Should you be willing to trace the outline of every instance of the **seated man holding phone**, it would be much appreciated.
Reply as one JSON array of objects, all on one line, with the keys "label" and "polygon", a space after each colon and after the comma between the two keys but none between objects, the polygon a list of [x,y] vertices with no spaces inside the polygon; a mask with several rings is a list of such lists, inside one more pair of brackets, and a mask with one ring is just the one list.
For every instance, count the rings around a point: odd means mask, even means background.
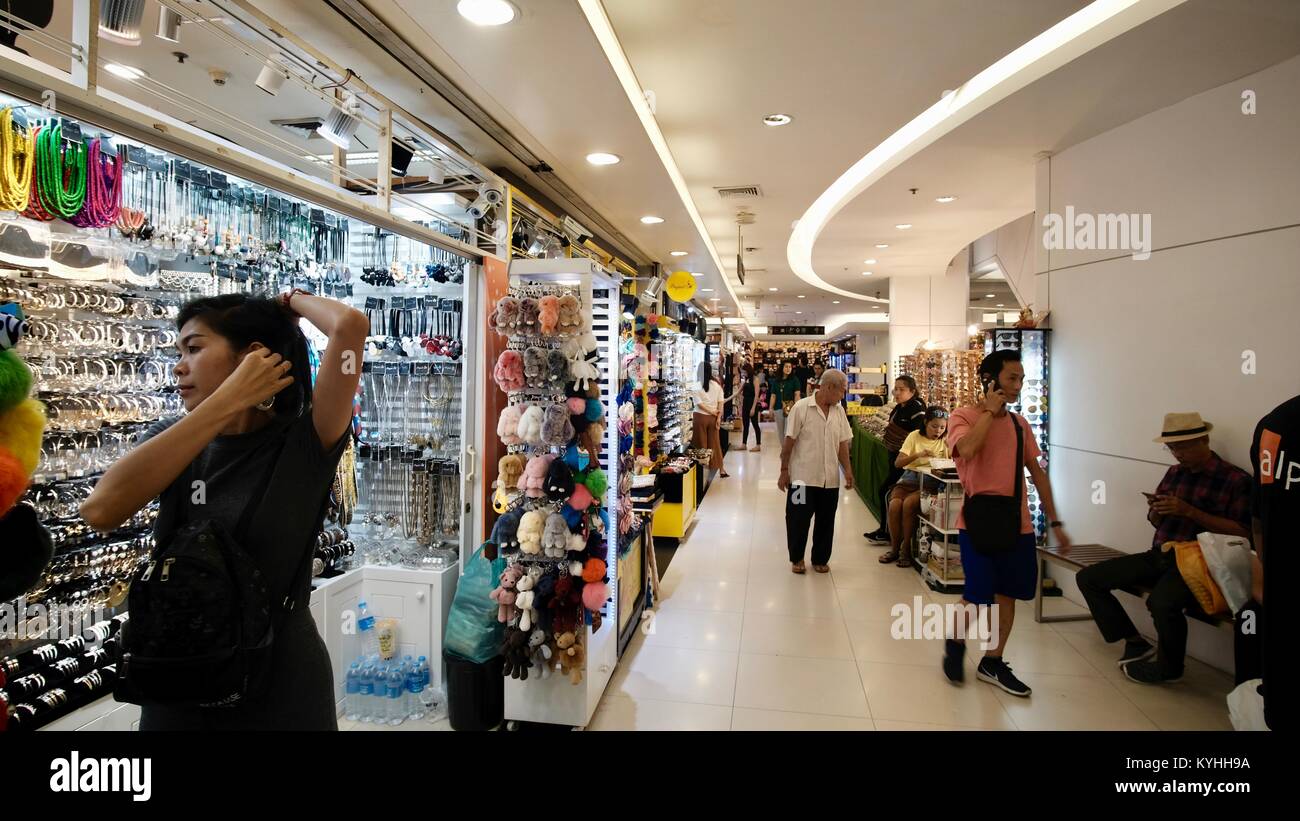
[{"label": "seated man holding phone", "polygon": [[[1160,550],[1167,541],[1191,541],[1204,531],[1250,538],[1251,476],[1211,451],[1208,435],[1213,426],[1196,413],[1166,413],[1161,435],[1153,440],[1164,444],[1178,462],[1169,469],[1153,493],[1143,493],[1149,505],[1148,519],[1156,529],[1150,551],[1109,560],[1080,571],[1075,579],[1106,642],[1125,641],[1124,650],[1118,662],[1126,677],[1138,683],[1155,684],[1178,681],[1182,677],[1187,637],[1186,608],[1199,606],[1178,570],[1173,551]],[[1140,635],[1112,590],[1138,584],[1153,588],[1146,602],[1157,632],[1158,647],[1152,647]]]}]

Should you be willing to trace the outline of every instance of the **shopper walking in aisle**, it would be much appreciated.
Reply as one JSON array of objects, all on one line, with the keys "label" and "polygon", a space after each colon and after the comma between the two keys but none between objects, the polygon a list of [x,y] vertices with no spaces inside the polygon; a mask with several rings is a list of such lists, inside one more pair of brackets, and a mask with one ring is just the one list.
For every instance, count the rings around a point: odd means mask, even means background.
[{"label": "shopper walking in aisle", "polygon": [[787,435],[783,440],[778,488],[787,493],[786,512],[787,545],[793,573],[806,573],[804,560],[810,524],[813,528],[812,568],[820,573],[828,572],[833,543],[835,517],[838,506],[841,468],[846,491],[854,488],[854,481],[849,455],[852,432],[846,415],[839,403],[847,391],[847,378],[842,372],[832,369],[824,373],[817,394],[796,402],[791,412]]},{"label": "shopper walking in aisle", "polygon": [[927,466],[931,458],[948,458],[949,452],[944,438],[947,427],[948,412],[941,407],[932,405],[925,413],[923,428],[909,433],[894,464],[905,471],[890,493],[887,520],[890,526],[891,550],[879,558],[880,563],[896,562],[899,567],[912,567],[912,544],[919,521],[921,491],[937,489],[942,484],[934,478],[918,473],[916,469]]},{"label": "shopper walking in aisle", "polygon": [[919,395],[916,380],[910,375],[901,375],[894,382],[893,397],[896,404],[890,415],[883,439],[887,450],[890,469],[880,491],[881,522],[877,530],[863,535],[873,544],[891,544],[888,514],[889,495],[893,486],[903,474],[903,470],[895,465],[903,443],[909,434],[921,428],[924,423],[926,405]]},{"label": "shopper walking in aisle", "polygon": [[951,415],[947,439],[967,498],[958,520],[960,559],[964,572],[962,633],[946,638],[943,671],[954,684],[964,681],[965,636],[970,634],[974,606],[993,606],[991,617],[998,620],[996,645],[990,648],[978,666],[977,677],[1015,696],[1029,696],[1032,690],[1015,676],[1003,657],[1015,620],[1015,600],[1032,600],[1038,581],[1035,535],[1030,516],[1024,473],[1027,467],[1050,521],[1051,533],[1061,547],[1068,549],[1070,542],[1057,516],[1050,482],[1039,462],[1040,451],[1027,421],[1006,408],[1018,400],[1024,377],[1019,351],[1003,350],[987,355],[979,366],[979,377],[986,393],[978,406],[960,408]]},{"label": "shopper walking in aisle", "polygon": [[[1179,681],[1183,673],[1187,634],[1186,608],[1199,606],[1177,567],[1173,549],[1165,552],[1161,546],[1170,541],[1193,541],[1202,530],[1250,538],[1250,476],[1221,458],[1210,447],[1208,435],[1213,426],[1194,413],[1166,413],[1162,433],[1153,441],[1165,444],[1178,463],[1169,468],[1153,494],[1148,494],[1148,521],[1156,528],[1151,549],[1143,553],[1113,559],[1082,569],[1075,578],[1104,639],[1111,643],[1124,639],[1125,645],[1118,663],[1126,676],[1136,682],[1150,684]],[[1153,589],[1146,602],[1157,633],[1156,648],[1143,639],[1112,591],[1134,585],[1147,585]]]},{"label": "shopper walking in aisle", "polygon": [[1260,420],[1254,433],[1251,450],[1254,478],[1252,500],[1252,527],[1257,558],[1252,579],[1254,597],[1262,613],[1259,642],[1262,646],[1262,684],[1260,693],[1263,697],[1265,723],[1273,731],[1291,729],[1293,712],[1286,700],[1294,692],[1286,683],[1291,678],[1289,646],[1284,645],[1283,631],[1272,627],[1266,616],[1270,612],[1280,612],[1283,606],[1279,601],[1275,580],[1288,578],[1291,554],[1285,547],[1293,543],[1300,525],[1300,466],[1293,455],[1300,452],[1300,395],[1280,405]]},{"label": "shopper walking in aisle", "polygon": [[704,367],[703,389],[695,393],[696,408],[694,416],[693,438],[695,448],[708,448],[713,450],[709,468],[719,471],[720,478],[729,478],[730,474],[726,473],[720,437],[720,429],[723,406],[742,392],[743,385],[729,396],[725,396],[722,386],[714,379],[710,362],[706,361]]},{"label": "shopper walking in aisle", "polygon": [[[342,303],[296,290],[277,299],[237,294],[195,300],[183,306],[178,317],[180,361],[173,368],[187,414],[153,424],[138,445],[106,472],[80,510],[83,518],[98,531],[112,531],[159,496],[162,504],[154,535],[162,545],[183,525],[210,519],[253,557],[271,589],[273,637],[268,688],[241,706],[207,709],[198,707],[144,706],[140,726],[145,730],[337,730],[332,666],[307,605],[310,577],[310,561],[339,458],[347,446],[368,323],[364,315]],[[301,316],[329,337],[313,387],[306,339],[298,325]]]},{"label": "shopper walking in aisle", "polygon": [[770,385],[769,394],[779,440],[783,442],[786,437],[786,420],[794,404],[804,397],[796,376],[794,362],[787,359],[783,364],[780,375],[776,377]]},{"label": "shopper walking in aisle", "polygon": [[817,362],[812,367],[812,375],[808,380],[807,384],[806,395],[812,395],[818,388],[825,369],[823,363]]},{"label": "shopper walking in aisle", "polygon": [[751,369],[747,365],[742,375],[744,382],[742,398],[743,429],[742,448],[748,445],[749,432],[752,425],[754,431],[756,443],[750,450],[754,452],[760,452],[762,436],[760,424],[760,407],[759,400],[762,383],[762,376],[761,371]]}]

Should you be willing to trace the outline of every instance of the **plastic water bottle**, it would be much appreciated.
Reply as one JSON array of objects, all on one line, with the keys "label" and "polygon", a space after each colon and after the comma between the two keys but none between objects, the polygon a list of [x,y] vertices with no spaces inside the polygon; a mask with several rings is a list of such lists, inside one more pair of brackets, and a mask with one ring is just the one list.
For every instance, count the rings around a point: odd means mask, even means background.
[{"label": "plastic water bottle", "polygon": [[361,675],[360,661],[352,663],[346,675],[345,718],[352,721],[359,720],[361,713],[361,697],[360,693]]},{"label": "plastic water bottle", "polygon": [[423,692],[425,687],[422,673],[419,667],[413,664],[408,670],[406,679],[407,689],[407,715],[412,720],[421,720],[426,714],[426,710],[423,705]]},{"label": "plastic water bottle", "polygon": [[357,696],[359,721],[370,722],[374,719],[373,705],[375,692],[375,680],[376,672],[368,659],[364,665],[360,667],[358,677],[358,692]]},{"label": "plastic water bottle", "polygon": [[388,723],[392,725],[401,725],[407,718],[407,712],[405,706],[406,681],[400,665],[393,665],[389,670],[387,682],[388,714]]},{"label": "plastic water bottle", "polygon": [[422,685],[419,697],[422,710],[426,714],[432,711],[436,700],[435,694],[431,684],[431,669],[427,657],[420,655],[417,666]]},{"label": "plastic water bottle", "polygon": [[379,652],[378,636],[375,627],[375,617],[370,613],[366,601],[360,601],[358,608],[357,628],[360,634],[363,655],[367,657],[378,656]]}]

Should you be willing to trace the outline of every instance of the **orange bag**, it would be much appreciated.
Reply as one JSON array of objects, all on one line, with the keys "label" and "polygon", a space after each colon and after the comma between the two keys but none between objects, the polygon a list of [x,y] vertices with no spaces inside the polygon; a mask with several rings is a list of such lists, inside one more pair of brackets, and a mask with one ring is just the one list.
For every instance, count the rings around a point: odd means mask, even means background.
[{"label": "orange bag", "polygon": [[1185,582],[1205,613],[1210,616],[1227,615],[1229,611],[1227,602],[1209,570],[1198,541],[1172,542],[1162,544],[1162,551],[1174,550],[1177,567]]}]

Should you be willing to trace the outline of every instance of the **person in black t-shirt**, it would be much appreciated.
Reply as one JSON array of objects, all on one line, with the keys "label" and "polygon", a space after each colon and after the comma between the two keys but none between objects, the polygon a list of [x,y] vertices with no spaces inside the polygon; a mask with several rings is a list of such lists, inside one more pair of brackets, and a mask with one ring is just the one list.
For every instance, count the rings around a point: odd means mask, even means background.
[{"label": "person in black t-shirt", "polygon": [[[1294,544],[1300,523],[1300,463],[1295,460],[1300,454],[1300,395],[1278,406],[1259,422],[1254,433],[1251,449],[1253,470],[1252,503],[1252,526],[1258,562],[1252,585],[1254,596],[1265,613],[1270,603],[1278,602],[1275,580],[1288,578],[1290,556],[1288,551]],[[1286,679],[1286,653],[1281,640],[1281,630],[1266,628],[1267,618],[1260,617],[1258,627],[1263,653],[1263,683],[1261,691],[1264,701],[1265,722],[1272,731],[1289,729],[1293,724],[1286,701],[1290,694]],[[1275,603],[1272,612],[1281,612]]]},{"label": "person in black t-shirt", "polygon": [[909,375],[902,375],[895,380],[893,394],[896,405],[890,416],[884,443],[889,451],[889,461],[890,471],[880,490],[881,508],[881,523],[877,530],[863,535],[873,544],[890,544],[887,517],[884,512],[888,510],[888,497],[893,486],[903,474],[903,469],[895,466],[902,443],[911,432],[920,429],[924,423],[926,404],[919,395],[915,379]]}]

